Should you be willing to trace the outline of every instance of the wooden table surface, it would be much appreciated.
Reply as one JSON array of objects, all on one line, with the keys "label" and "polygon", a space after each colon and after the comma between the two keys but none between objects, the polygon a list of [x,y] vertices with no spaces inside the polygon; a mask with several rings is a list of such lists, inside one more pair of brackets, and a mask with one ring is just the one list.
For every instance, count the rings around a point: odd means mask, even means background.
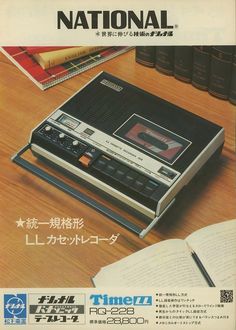
[{"label": "wooden table surface", "polygon": [[[91,279],[101,268],[149,245],[170,238],[184,238],[195,230],[211,224],[234,218],[236,214],[235,203],[236,192],[235,187],[235,106],[226,101],[220,100],[185,83],[159,73],[154,69],[147,68],[135,63],[133,50],[43,92],[4,56],[0,53],[0,151],[1,155],[0,186],[1,195],[0,204],[0,243],[1,254],[0,265],[0,287],[92,287]],[[134,234],[95,211],[32,175],[11,162],[10,157],[27,143],[31,130],[57,107],[93,77],[102,70],[106,71],[173,103],[220,125],[225,128],[225,142],[222,154],[218,161],[195,180],[191,182],[186,190],[160,223],[143,240]],[[52,218],[83,219],[83,227],[79,229],[55,229],[46,224]],[[77,236],[91,241],[70,245],[61,245],[52,241],[52,237],[59,237],[60,235],[72,238]],[[96,244],[98,238],[109,238],[118,234],[118,239],[112,244],[112,240],[101,240]],[[31,228],[32,219],[42,223],[38,228]],[[23,227],[17,227],[17,222],[20,218],[25,222]],[[36,237],[39,243],[51,243],[37,246]],[[93,192],[87,192],[96,198]]]}]

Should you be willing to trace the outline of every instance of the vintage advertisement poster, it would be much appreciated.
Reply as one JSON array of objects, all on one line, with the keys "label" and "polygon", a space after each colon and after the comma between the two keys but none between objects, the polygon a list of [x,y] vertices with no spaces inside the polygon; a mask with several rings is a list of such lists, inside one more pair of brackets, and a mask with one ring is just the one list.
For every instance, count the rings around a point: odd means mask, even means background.
[{"label": "vintage advertisement poster", "polygon": [[236,243],[235,130],[236,92],[236,62],[235,1],[170,0],[166,1],[99,1],[0,0],[0,151],[1,155],[0,186],[0,329],[96,329],[156,329],[165,330],[220,329],[235,330]]}]

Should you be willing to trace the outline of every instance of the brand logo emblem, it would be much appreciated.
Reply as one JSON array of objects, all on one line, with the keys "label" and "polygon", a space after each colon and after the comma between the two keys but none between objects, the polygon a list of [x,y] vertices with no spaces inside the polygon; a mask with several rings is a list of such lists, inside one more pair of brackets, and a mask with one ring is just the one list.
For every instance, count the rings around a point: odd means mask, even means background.
[{"label": "brand logo emblem", "polygon": [[85,324],[85,294],[72,294],[40,294],[34,293],[36,294],[29,294],[29,324],[35,324],[39,325],[50,324]]},{"label": "brand logo emblem", "polygon": [[69,29],[75,29],[79,28],[86,29],[96,29],[100,28],[107,29],[118,29],[118,30],[126,28],[131,29],[137,28],[138,29],[145,29],[149,28],[160,29],[172,29],[175,27],[168,22],[168,10],[157,10],[159,11],[151,10],[146,11],[142,10],[136,12],[132,10],[98,11],[72,11],[72,10],[68,12],[58,11],[57,14],[57,28],[60,29],[63,27]]},{"label": "brand logo emblem", "polygon": [[26,294],[4,294],[4,316],[5,324],[26,324]]},{"label": "brand logo emblem", "polygon": [[94,294],[89,296],[92,301],[93,305],[124,305],[143,306],[148,306],[152,305],[152,296],[109,296],[106,294]]},{"label": "brand logo emblem", "polygon": [[123,89],[124,88],[112,82],[105,79],[104,78],[101,82],[100,80],[100,83],[118,92],[121,92]]}]

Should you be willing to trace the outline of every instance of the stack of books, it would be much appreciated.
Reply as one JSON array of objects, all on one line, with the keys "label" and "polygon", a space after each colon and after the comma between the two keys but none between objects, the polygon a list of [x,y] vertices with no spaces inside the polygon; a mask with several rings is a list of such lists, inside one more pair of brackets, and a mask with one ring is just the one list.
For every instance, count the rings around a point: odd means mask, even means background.
[{"label": "stack of books", "polygon": [[155,67],[157,71],[169,75],[171,75],[180,80],[189,83],[198,88],[207,91],[212,95],[225,100],[228,100],[234,104],[236,104],[236,46],[138,46],[136,49],[136,61],[141,64],[150,67]]},{"label": "stack of books", "polygon": [[1,51],[25,74],[40,88],[44,90],[61,82],[89,69],[115,57],[131,49],[133,47],[121,46],[118,47],[114,46],[110,47],[94,46],[80,46],[76,47],[1,47]]}]

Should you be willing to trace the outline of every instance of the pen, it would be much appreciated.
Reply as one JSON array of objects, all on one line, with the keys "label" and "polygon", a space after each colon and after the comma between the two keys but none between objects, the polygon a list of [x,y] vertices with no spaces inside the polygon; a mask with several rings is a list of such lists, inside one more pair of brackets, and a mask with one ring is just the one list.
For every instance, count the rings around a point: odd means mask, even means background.
[{"label": "pen", "polygon": [[201,261],[195,252],[190,248],[191,252],[191,254],[195,262],[200,270],[202,274],[206,280],[210,287],[215,287],[215,284],[214,283],[207,272]]}]

